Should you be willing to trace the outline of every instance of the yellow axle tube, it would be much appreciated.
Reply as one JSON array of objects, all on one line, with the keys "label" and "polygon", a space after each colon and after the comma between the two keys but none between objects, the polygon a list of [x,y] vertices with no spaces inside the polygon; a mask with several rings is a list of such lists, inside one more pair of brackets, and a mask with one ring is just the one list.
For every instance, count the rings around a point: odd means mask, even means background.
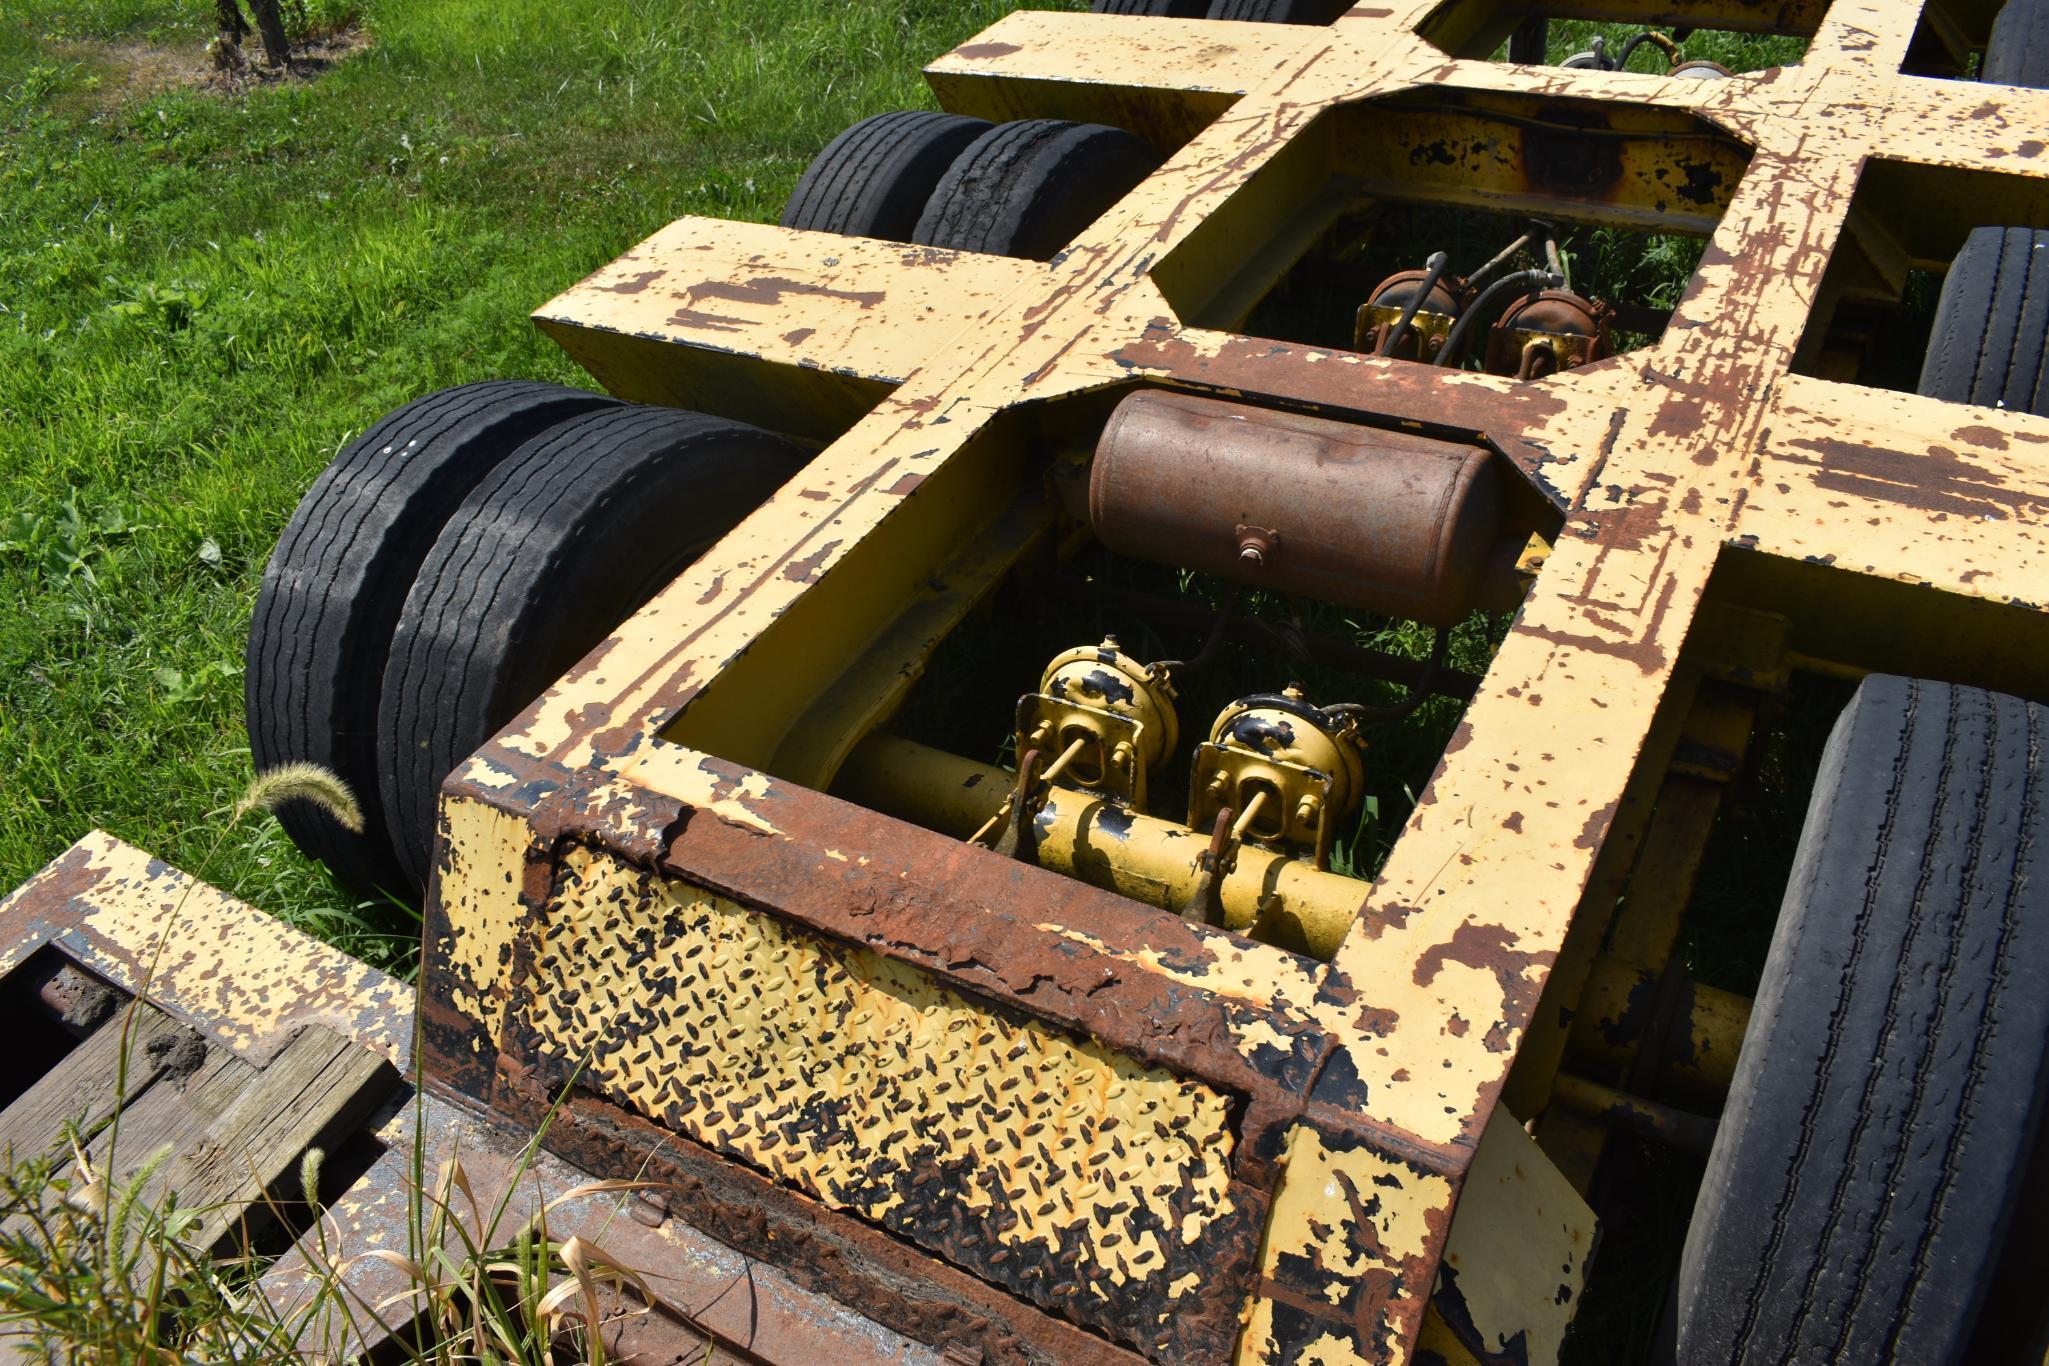
[{"label": "yellow axle tube", "polygon": [[[1037,864],[1159,908],[1179,912],[1193,900],[1210,836],[1165,820],[1125,810],[1088,793],[1053,787],[1035,818]],[[833,784],[833,794],[932,830],[965,839],[993,819],[1015,783],[1014,773],[877,731],[855,748]],[[1331,957],[1363,905],[1366,888],[1360,880],[1317,869],[1310,863],[1244,844],[1217,890],[1227,927],[1284,948],[1322,959]]]}]

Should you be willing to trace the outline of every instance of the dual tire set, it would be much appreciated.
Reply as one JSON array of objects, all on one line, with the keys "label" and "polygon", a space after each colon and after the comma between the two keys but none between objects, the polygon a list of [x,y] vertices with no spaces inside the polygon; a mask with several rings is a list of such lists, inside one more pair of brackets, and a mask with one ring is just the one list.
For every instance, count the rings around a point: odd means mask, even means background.
[{"label": "dual tire set", "polygon": [[997,123],[953,114],[910,111],[879,114],[857,122],[828,144],[803,175],[780,219],[783,226],[1036,260],[1048,259],[1158,167],[1160,158],[1145,142],[1121,128],[1045,118]]},{"label": "dual tire set", "polygon": [[805,462],[806,452],[769,432],[697,413],[627,404],[588,392],[535,382],[476,383],[428,395],[386,416],[333,460],[303,499],[269,562],[252,620],[245,671],[248,729],[257,770],[310,760],[347,780],[364,809],[365,829],[354,834],[305,802],[288,804],[280,818],[295,841],[357,895],[417,902],[426,884],[440,781]]}]

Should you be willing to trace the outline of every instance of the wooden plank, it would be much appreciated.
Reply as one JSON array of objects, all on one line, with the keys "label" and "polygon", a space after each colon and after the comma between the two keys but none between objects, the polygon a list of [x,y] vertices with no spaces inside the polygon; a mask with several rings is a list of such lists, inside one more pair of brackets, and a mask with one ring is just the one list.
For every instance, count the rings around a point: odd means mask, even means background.
[{"label": "wooden plank", "polygon": [[[112,1015],[0,1115],[0,1159],[11,1163],[55,1148],[65,1122],[77,1122],[85,1133],[112,1114],[126,1008]],[[137,1014],[129,1047],[128,1094],[132,1103],[149,1089],[162,1069],[168,1043],[182,1028],[155,1009],[143,1008]]]},{"label": "wooden plank", "polygon": [[[138,1035],[146,1018],[160,1045],[153,1053],[145,1047],[151,1079],[138,1094],[133,1084],[117,1125],[103,1124],[86,1145],[86,1154],[94,1175],[112,1191],[124,1185],[157,1152],[168,1144],[174,1148],[200,1134],[255,1071],[225,1051],[209,1049],[200,1037],[147,1006],[138,1016]],[[103,1063],[97,1088],[88,1086],[89,1077],[80,1077],[75,1094],[87,1096],[101,1104],[101,1119],[112,1117],[114,1083],[113,1060],[118,1054],[118,1016],[94,1033],[91,1043],[111,1034],[108,1044],[98,1055]],[[161,1174],[145,1193],[144,1206],[153,1205],[161,1194]],[[6,1226],[9,1232],[21,1231],[28,1217],[20,1213]],[[72,1164],[68,1151],[53,1164],[59,1170]]]},{"label": "wooden plank", "polygon": [[277,1188],[296,1168],[308,1147],[329,1145],[353,1132],[397,1084],[397,1074],[383,1057],[321,1026],[304,1029],[267,1068],[247,1084],[193,1145],[181,1145],[162,1175],[166,1188],[177,1193],[181,1208],[205,1210],[191,1236],[195,1247],[215,1248],[238,1224],[246,1207]]},{"label": "wooden plank", "polygon": [[[197,1042],[198,1053],[167,1059],[167,1066],[148,1090],[130,1100],[121,1115],[118,1136],[112,1127],[100,1131],[87,1151],[96,1173],[117,1190],[166,1145],[176,1153],[199,1140],[209,1127],[258,1072],[231,1054]],[[153,1206],[162,1193],[164,1170],[146,1189],[143,1204]]]},{"label": "wooden plank", "polygon": [[[87,1144],[87,1159],[110,1190],[118,1190],[167,1146],[173,1154],[143,1188],[138,1208],[160,1210],[171,1193],[181,1209],[200,1212],[184,1239],[193,1249],[218,1252],[241,1223],[248,1208],[292,1174],[308,1146],[329,1145],[352,1134],[397,1083],[398,1075],[384,1057],[320,1026],[306,1028],[260,1071],[147,1006],[138,1013],[130,1050],[129,1098],[117,1129],[102,1127]],[[21,1151],[53,1142],[63,1121],[83,1115],[90,1126],[112,1115],[122,1021],[119,1013],[109,1019],[34,1088],[0,1115],[0,1131]],[[27,1359],[24,1348],[0,1333],[0,1366]],[[154,1263],[145,1247],[136,1275],[149,1277]],[[68,1152],[56,1164],[70,1165]]]},{"label": "wooden plank", "polygon": [[[536,1219],[540,1206],[595,1178],[545,1150],[524,1158],[531,1131],[478,1118],[429,1093],[400,1105],[377,1132],[384,1151],[368,1172],[325,1210],[325,1243],[309,1235],[267,1271],[258,1287],[275,1313],[301,1323],[300,1350],[306,1357],[362,1359],[396,1350],[390,1339],[408,1324],[407,1276],[386,1262],[362,1256],[374,1248],[406,1252],[412,1241],[407,1198],[416,1162],[431,1186],[447,1161],[458,1160],[487,1215],[504,1195],[508,1205],[492,1242],[501,1247]],[[561,1203],[547,1217],[553,1237],[581,1234],[645,1276],[658,1301],[654,1314],[629,1319],[607,1332],[614,1360],[694,1363],[705,1356],[722,1363],[830,1361],[835,1366],[941,1366],[939,1351],[897,1335],[830,1297],[797,1286],[778,1267],[752,1259],[671,1216],[652,1227],[631,1210],[631,1198],[608,1192]],[[316,1301],[328,1268],[338,1268],[344,1289]],[[454,1255],[462,1256],[457,1235],[443,1233]],[[461,1201],[463,1222],[475,1231],[467,1201]]]},{"label": "wooden plank", "polygon": [[[384,1058],[319,1026],[306,1029],[262,1071],[180,1029],[191,1051],[181,1060],[168,1054],[152,1085],[124,1109],[118,1133],[104,1128],[86,1150],[95,1172],[117,1191],[165,1147],[173,1154],[142,1188],[137,1207],[159,1211],[172,1193],[181,1209],[201,1212],[184,1239],[195,1250],[218,1252],[255,1202],[294,1170],[307,1146],[328,1143],[354,1129],[389,1091],[397,1076]],[[146,1254],[140,1272],[146,1275],[151,1264]]]}]

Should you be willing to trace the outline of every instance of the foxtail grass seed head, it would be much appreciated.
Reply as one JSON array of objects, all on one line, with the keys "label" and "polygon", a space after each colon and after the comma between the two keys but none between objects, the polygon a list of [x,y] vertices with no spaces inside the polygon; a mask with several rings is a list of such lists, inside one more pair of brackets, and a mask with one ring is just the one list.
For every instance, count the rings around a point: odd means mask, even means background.
[{"label": "foxtail grass seed head", "polygon": [[301,1159],[299,1170],[299,1178],[303,1198],[308,1207],[317,1208],[322,1165],[324,1160],[324,1151],[315,1145],[307,1148]]},{"label": "foxtail grass seed head", "polygon": [[283,802],[304,799],[322,810],[351,832],[360,833],[363,828],[363,816],[357,800],[345,782],[330,770],[316,764],[300,762],[284,765],[259,774],[253,779],[236,805],[234,812],[236,819],[258,808],[274,813]]}]

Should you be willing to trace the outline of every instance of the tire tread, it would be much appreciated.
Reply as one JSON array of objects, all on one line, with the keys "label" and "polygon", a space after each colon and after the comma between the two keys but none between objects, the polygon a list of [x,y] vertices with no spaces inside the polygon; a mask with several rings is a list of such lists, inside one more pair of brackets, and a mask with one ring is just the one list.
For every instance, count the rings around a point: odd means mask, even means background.
[{"label": "tire tread", "polygon": [[1005,122],[984,134],[958,156],[931,196],[912,236],[919,244],[1030,259],[1050,259],[1076,235],[1144,179],[1158,165],[1158,157],[1140,139],[1120,128],[1048,119]]},{"label": "tire tread", "polygon": [[760,429],[679,409],[639,408],[596,414],[555,427],[509,456],[450,519],[412,585],[385,669],[379,713],[383,808],[390,841],[411,884],[425,885],[440,780],[688,563],[706,541],[724,533],[804,462],[802,450]]},{"label": "tire tread", "polygon": [[1680,1362],[1817,1363],[1843,1360],[1960,1361],[2011,1215],[2008,1191],[2041,1123],[2049,1002],[2011,987],[2049,973],[2049,910],[2039,866],[2049,819],[2041,799],[2049,708],[1950,684],[1871,676],[1831,734],[1747,1036],[1687,1241],[1676,1308]]},{"label": "tire tread", "polygon": [[1986,82],[2029,88],[2049,88],[2049,0],[2008,0],[1995,18],[1981,65],[1979,79]]},{"label": "tire tread", "polygon": [[1299,25],[1329,25],[1351,7],[1353,0],[1212,0],[1207,15],[1211,19]]},{"label": "tire tread", "polygon": [[2014,227],[1985,227],[1974,230],[1953,262],[1941,292],[1918,388],[1924,396],[2049,416],[2049,259],[2049,230]]},{"label": "tire tread", "polygon": [[899,111],[873,115],[850,126],[823,149],[801,177],[782,214],[781,226],[900,241],[908,239],[931,193],[961,151],[992,126],[983,120],[929,111]]},{"label": "tire tread", "polygon": [[396,870],[379,815],[374,726],[385,651],[414,574],[446,518],[496,461],[535,432],[583,411],[617,405],[604,395],[527,381],[486,381],[432,393],[386,415],[344,448],[316,478],[274,547],[252,615],[245,657],[245,711],[254,765],[260,770],[292,762],[315,762],[340,774],[366,806],[366,833],[353,835],[307,803],[287,803],[279,820],[304,853],[325,863],[345,888],[365,897],[396,888]]}]

